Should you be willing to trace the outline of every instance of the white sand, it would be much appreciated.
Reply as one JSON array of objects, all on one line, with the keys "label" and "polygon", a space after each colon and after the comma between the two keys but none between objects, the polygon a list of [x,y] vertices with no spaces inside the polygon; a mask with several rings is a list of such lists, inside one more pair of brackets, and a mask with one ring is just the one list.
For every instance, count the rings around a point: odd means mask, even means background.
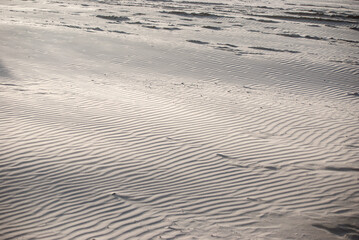
[{"label": "white sand", "polygon": [[358,5],[353,1],[318,1],[315,6],[308,6],[313,1],[259,2],[216,1],[221,4],[173,1],[103,1],[39,1],[1,0],[0,8],[0,239],[290,239],[359,239],[359,122],[358,41],[357,21]]}]

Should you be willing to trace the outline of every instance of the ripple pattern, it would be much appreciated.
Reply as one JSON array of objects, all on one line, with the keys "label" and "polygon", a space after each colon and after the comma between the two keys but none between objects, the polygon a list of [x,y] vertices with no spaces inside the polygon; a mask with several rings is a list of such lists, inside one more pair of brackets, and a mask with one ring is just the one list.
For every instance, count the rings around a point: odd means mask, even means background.
[{"label": "ripple pattern", "polygon": [[[80,3],[49,1],[41,9],[38,2],[14,3],[1,6],[0,51],[6,57],[0,61],[0,239],[42,239],[46,240],[111,239],[303,239],[354,239],[358,237],[359,219],[358,161],[359,157],[358,98],[358,70],[355,64],[335,59],[329,61],[324,53],[311,60],[305,48],[315,42],[325,49],[327,44],[333,44],[330,51],[349,50],[353,46],[336,40],[347,37],[348,24],[358,20],[351,11],[340,8],[346,19],[317,9],[335,9],[337,5],[320,1],[314,6],[286,1],[285,8],[264,6],[245,1],[235,4],[231,1],[119,1],[106,0]],[[323,36],[309,39],[307,34],[283,33],[285,21],[295,22],[298,32],[303,23],[319,29],[317,33],[326,35],[324,28],[335,28],[342,35],[332,39]],[[258,34],[293,41],[302,41],[303,45],[267,46],[268,42],[252,43]],[[234,25],[250,36],[238,44],[238,36],[231,33]],[[53,15],[54,23],[45,23],[39,13]],[[170,25],[178,31],[161,31]],[[153,26],[149,28],[135,27],[144,23]],[[173,23],[192,23],[185,26]],[[308,8],[317,10],[308,13]]]}]

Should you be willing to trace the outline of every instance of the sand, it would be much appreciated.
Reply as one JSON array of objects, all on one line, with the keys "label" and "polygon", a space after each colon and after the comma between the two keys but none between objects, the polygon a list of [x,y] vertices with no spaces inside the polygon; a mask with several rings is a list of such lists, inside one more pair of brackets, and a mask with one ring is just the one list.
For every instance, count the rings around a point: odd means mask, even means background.
[{"label": "sand", "polygon": [[275,1],[271,3],[244,1],[85,1],[38,1],[2,0],[0,7],[0,239],[300,239],[359,239],[359,130],[358,33],[357,4],[353,1]]}]

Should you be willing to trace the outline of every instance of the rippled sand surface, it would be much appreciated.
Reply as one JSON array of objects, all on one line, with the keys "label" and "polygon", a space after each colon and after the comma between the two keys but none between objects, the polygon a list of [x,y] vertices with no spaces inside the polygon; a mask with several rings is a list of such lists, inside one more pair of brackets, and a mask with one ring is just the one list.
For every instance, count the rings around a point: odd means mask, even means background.
[{"label": "rippled sand surface", "polygon": [[359,239],[359,85],[358,18],[359,6],[356,1],[231,1],[133,0],[129,1],[51,0],[1,0],[0,8],[0,239],[98,239]]}]

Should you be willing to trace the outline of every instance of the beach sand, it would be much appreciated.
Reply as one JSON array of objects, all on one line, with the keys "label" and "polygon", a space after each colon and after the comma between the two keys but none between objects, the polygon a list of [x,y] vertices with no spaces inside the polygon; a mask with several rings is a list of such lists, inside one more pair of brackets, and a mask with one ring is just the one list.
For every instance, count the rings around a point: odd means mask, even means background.
[{"label": "beach sand", "polygon": [[359,130],[358,5],[353,1],[273,1],[270,5],[264,1],[139,1],[2,0],[0,7],[0,239],[291,239],[359,239]]}]

